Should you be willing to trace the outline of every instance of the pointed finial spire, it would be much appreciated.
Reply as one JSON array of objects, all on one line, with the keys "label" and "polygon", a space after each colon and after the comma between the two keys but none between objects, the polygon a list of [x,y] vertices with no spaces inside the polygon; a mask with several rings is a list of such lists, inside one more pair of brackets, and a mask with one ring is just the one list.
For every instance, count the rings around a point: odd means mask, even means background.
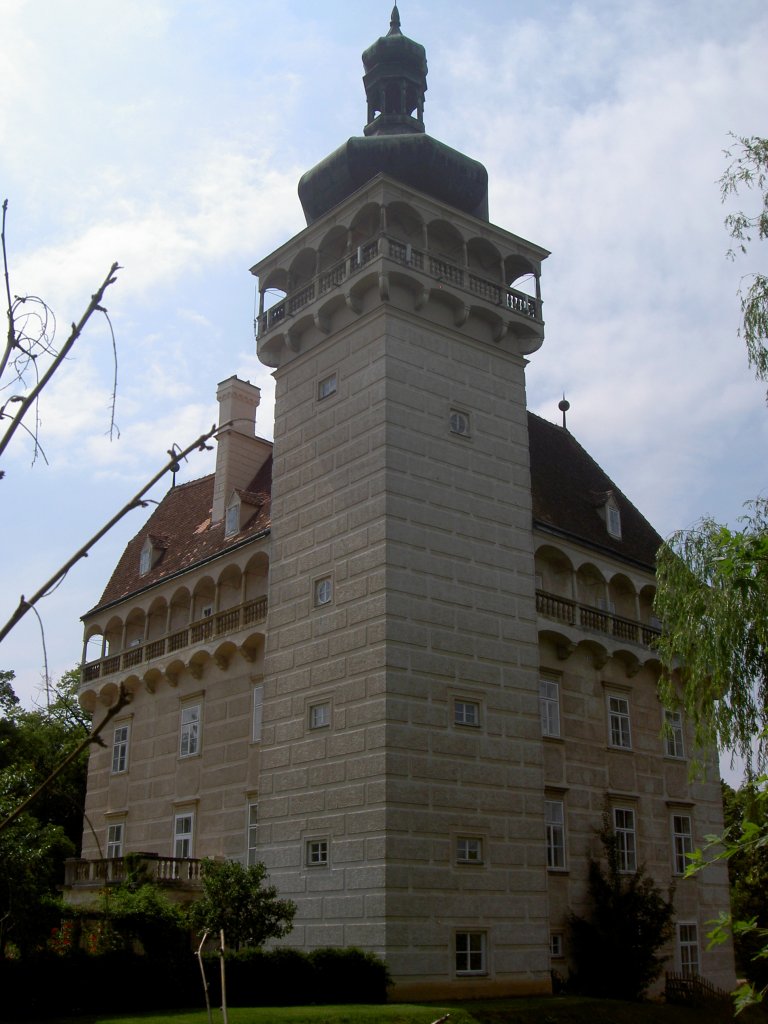
[{"label": "pointed finial spire", "polygon": [[390,25],[390,29],[388,35],[401,34],[401,24],[399,12],[396,4],[395,4],[392,11]]}]

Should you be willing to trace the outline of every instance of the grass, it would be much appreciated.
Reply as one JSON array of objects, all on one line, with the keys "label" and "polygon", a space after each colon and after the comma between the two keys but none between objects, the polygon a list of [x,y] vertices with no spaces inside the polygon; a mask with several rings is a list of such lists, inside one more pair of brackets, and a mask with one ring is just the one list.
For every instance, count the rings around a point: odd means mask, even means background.
[{"label": "grass", "polygon": [[[729,1005],[706,1007],[678,1007],[657,1003],[628,1003],[606,1000],[554,996],[527,999],[483,1000],[438,1004],[410,1004],[235,1008],[228,1009],[229,1024],[429,1024],[446,1013],[450,1013],[449,1024],[727,1024],[734,1019]],[[208,1017],[204,1009],[140,1015],[92,1015],[48,1021],[45,1024],[208,1024]],[[760,1007],[739,1016],[739,1024],[768,1024],[768,1013]],[[216,1007],[212,1011],[213,1024],[222,1024],[222,1012]]]}]

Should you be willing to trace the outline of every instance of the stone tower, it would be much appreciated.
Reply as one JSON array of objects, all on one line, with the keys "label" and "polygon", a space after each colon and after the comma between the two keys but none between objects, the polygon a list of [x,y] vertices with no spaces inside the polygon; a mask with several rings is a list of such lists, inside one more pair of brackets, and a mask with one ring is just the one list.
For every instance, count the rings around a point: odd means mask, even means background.
[{"label": "stone tower", "polygon": [[304,947],[355,945],[384,955],[397,984],[396,997],[548,991],[550,966],[543,772],[525,379],[526,358],[544,339],[539,280],[545,250],[489,223],[485,167],[425,134],[423,118],[427,69],[425,49],[402,34],[396,7],[389,32],[363,53],[368,120],[363,137],[352,138],[303,177],[298,187],[308,227],[251,268],[259,282],[258,354],[276,378],[271,557],[259,791],[259,843],[273,883],[299,905],[292,941]]}]

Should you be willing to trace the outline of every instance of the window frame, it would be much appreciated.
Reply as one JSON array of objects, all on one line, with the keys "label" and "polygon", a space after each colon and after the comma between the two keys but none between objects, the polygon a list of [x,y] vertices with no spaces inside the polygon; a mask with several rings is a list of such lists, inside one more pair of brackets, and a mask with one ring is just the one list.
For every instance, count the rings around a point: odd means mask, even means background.
[{"label": "window frame", "polygon": [[[173,842],[173,853],[174,859],[192,859],[194,854],[195,814],[194,809],[175,812],[174,819]],[[182,832],[179,828],[179,824],[187,820],[189,821],[189,827]],[[180,852],[180,843],[182,849],[188,852]]]},{"label": "window frame", "polygon": [[[698,930],[698,923],[691,921],[682,921],[677,923],[677,950],[681,973],[686,977],[698,976],[701,963]],[[695,954],[691,957],[691,951]]]},{"label": "window frame", "polygon": [[252,687],[251,735],[251,742],[258,743],[262,742],[263,724],[264,686],[260,682]]},{"label": "window frame", "polygon": [[682,712],[678,710],[672,710],[666,709],[664,713],[664,742],[665,756],[680,760],[685,759],[685,746],[683,720]]},{"label": "window frame", "polygon": [[[333,603],[334,592],[333,579],[332,575],[328,574],[316,578],[313,583],[313,600],[315,608],[324,608]],[[326,596],[323,596],[325,592]]]},{"label": "window frame", "polygon": [[[550,738],[561,738],[560,694],[560,680],[545,676],[539,676],[539,705],[542,736]],[[544,688],[554,687],[554,698],[550,695],[544,693]]]},{"label": "window frame", "polygon": [[233,536],[240,531],[240,502],[237,500],[231,503],[225,510],[224,537],[226,538]]},{"label": "window frame", "polygon": [[487,934],[484,930],[469,929],[454,932],[454,966],[456,976],[482,976],[487,975]]},{"label": "window frame", "polygon": [[[634,808],[623,806],[615,806],[612,813],[614,833],[617,841],[618,867],[621,874],[632,874],[636,872],[638,863],[637,852],[637,816]],[[628,823],[631,817],[631,827]],[[619,816],[621,816],[621,825]]]},{"label": "window frame", "polygon": [[[116,724],[113,731],[112,757],[110,774],[114,775],[118,774],[122,774],[128,771],[129,761],[130,723],[126,722]],[[124,733],[124,737],[118,738],[118,733]]]},{"label": "window frame", "polygon": [[[331,703],[330,699],[316,702],[310,704],[308,709],[309,727],[310,730],[316,730],[330,728],[331,722]],[[316,720],[317,717],[323,720]]]},{"label": "window frame", "polygon": [[246,816],[246,866],[252,866],[258,863],[258,800],[250,800],[247,805]]},{"label": "window frame", "polygon": [[[460,697],[453,698],[453,725],[465,728],[479,728],[481,725],[481,705],[480,701],[472,699]],[[466,710],[472,707],[476,713],[474,722],[467,719]]]},{"label": "window frame", "polygon": [[329,863],[329,840],[325,837],[318,837],[306,840],[305,853],[305,863],[308,868],[319,868],[328,867]]},{"label": "window frame", "polygon": [[690,814],[673,811],[671,824],[672,832],[673,868],[675,874],[679,876],[684,875],[690,862],[687,854],[692,854],[694,850],[693,829],[693,822]]},{"label": "window frame", "polygon": [[482,865],[484,862],[483,841],[482,837],[474,836],[463,836],[456,836],[455,845],[455,860],[458,865]]},{"label": "window frame", "polygon": [[[629,698],[617,693],[607,693],[606,697],[608,717],[608,733],[609,745],[612,749],[623,750],[632,750],[631,713]],[[613,702],[624,704],[625,710],[611,706]]]},{"label": "window frame", "polygon": [[123,853],[125,840],[125,821],[108,823],[107,828],[106,855],[108,859],[118,859],[123,857]]},{"label": "window frame", "polygon": [[[179,738],[179,758],[184,758],[200,756],[201,750],[202,718],[202,701],[191,701],[181,705],[179,723],[180,727]],[[189,718],[195,711],[196,717]]]},{"label": "window frame", "polygon": [[554,797],[545,797],[545,826],[547,857],[547,867],[549,871],[567,871],[565,805],[562,799]]},{"label": "window frame", "polygon": [[335,370],[324,377],[318,380],[317,387],[317,401],[323,401],[338,393],[338,371]]}]

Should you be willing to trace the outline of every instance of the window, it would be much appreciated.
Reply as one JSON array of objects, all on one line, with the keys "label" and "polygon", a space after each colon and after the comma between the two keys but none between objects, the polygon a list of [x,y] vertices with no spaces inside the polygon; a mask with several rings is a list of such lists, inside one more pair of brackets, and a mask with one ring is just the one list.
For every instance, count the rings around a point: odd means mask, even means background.
[{"label": "window", "polygon": [[226,509],[225,518],[225,537],[231,536],[238,532],[240,528],[240,506],[239,502],[235,502]]},{"label": "window", "polygon": [[690,862],[688,857],[693,851],[693,842],[692,823],[689,815],[681,814],[673,814],[672,819],[673,843],[673,854],[674,870],[676,874],[683,875]]},{"label": "window", "polygon": [[455,938],[455,968],[457,974],[486,974],[486,936],[484,932],[457,932]]},{"label": "window", "polygon": [[123,856],[124,830],[124,822],[109,824],[107,832],[107,842],[106,855],[108,859],[119,858]]},{"label": "window", "polygon": [[194,815],[191,811],[175,815],[174,832],[174,858],[188,858],[192,857],[194,822]]},{"label": "window", "polygon": [[606,507],[606,524],[609,535],[617,539],[621,539],[622,535],[620,511],[615,504],[609,503]]},{"label": "window", "polygon": [[318,866],[326,866],[328,863],[328,844],[327,840],[311,840],[307,842],[307,853],[306,855],[307,865],[311,867]]},{"label": "window", "polygon": [[623,697],[608,695],[609,723],[609,741],[611,746],[626,749],[631,749],[631,743],[629,701]]},{"label": "window", "polygon": [[324,577],[315,581],[314,589],[315,603],[316,606],[322,606],[331,602],[333,595],[333,585],[331,577]]},{"label": "window", "polygon": [[667,756],[675,758],[684,758],[684,748],[682,714],[678,711],[666,711],[664,732],[665,752]]},{"label": "window", "polygon": [[636,837],[635,814],[634,810],[626,808],[615,808],[613,813],[614,821],[614,829],[617,839],[617,850],[620,872],[634,872],[637,868]]},{"label": "window", "polygon": [[562,933],[552,933],[550,936],[550,956],[553,958],[564,958],[564,945]]},{"label": "window", "polygon": [[258,861],[258,806],[256,802],[248,803],[247,820],[247,862],[248,866],[255,865]]},{"label": "window", "polygon": [[541,726],[543,736],[560,737],[559,683],[554,680],[542,678],[539,682],[539,687]]},{"label": "window", "polygon": [[467,413],[456,410],[451,410],[449,420],[451,432],[462,436],[470,436],[470,419]]},{"label": "window", "polygon": [[112,762],[111,772],[115,774],[127,771],[128,763],[129,725],[122,725],[115,728],[113,735]]},{"label": "window", "polygon": [[152,549],[148,541],[140,552],[140,561],[139,572],[141,576],[146,575],[152,567]]},{"label": "window", "polygon": [[456,699],[454,702],[454,724],[459,725],[476,727],[480,725],[480,706],[478,702]]},{"label": "window", "polygon": [[545,800],[545,818],[547,853],[547,863],[549,869],[564,869],[566,865],[565,856],[565,825],[563,800]]},{"label": "window", "polygon": [[190,704],[182,707],[181,712],[180,743],[179,756],[184,757],[200,754],[200,716],[201,708],[199,704]]},{"label": "window", "polygon": [[253,689],[252,726],[252,742],[260,742],[262,737],[263,703],[263,685],[255,685]]},{"label": "window", "polygon": [[318,382],[318,400],[322,400],[336,393],[337,389],[337,374],[334,372]]},{"label": "window", "polygon": [[697,923],[678,923],[678,941],[681,972],[685,975],[690,976],[699,975],[699,952]]},{"label": "window", "polygon": [[456,861],[460,864],[479,864],[483,862],[482,839],[471,837],[458,837],[456,841]]},{"label": "window", "polygon": [[331,713],[330,702],[327,701],[322,703],[311,706],[309,710],[309,725],[311,729],[318,729],[330,726]]}]

